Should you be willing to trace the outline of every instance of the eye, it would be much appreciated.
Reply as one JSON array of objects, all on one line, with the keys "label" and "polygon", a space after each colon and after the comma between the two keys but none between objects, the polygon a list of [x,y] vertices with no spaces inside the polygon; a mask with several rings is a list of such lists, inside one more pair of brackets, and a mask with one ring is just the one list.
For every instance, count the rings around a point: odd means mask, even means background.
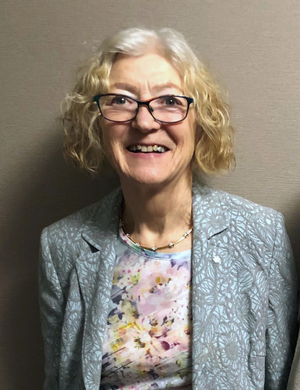
[{"label": "eye", "polygon": [[160,102],[162,105],[171,107],[180,106],[182,105],[182,103],[180,99],[174,96],[170,95],[166,96],[161,97],[161,101]]},{"label": "eye", "polygon": [[112,97],[111,102],[111,104],[119,105],[123,105],[130,102],[129,101],[129,100],[123,96],[115,95],[117,96]]},{"label": "eye", "polygon": [[176,104],[176,100],[173,96],[169,96],[165,98],[165,104],[167,105],[171,105],[169,106],[174,105]]}]

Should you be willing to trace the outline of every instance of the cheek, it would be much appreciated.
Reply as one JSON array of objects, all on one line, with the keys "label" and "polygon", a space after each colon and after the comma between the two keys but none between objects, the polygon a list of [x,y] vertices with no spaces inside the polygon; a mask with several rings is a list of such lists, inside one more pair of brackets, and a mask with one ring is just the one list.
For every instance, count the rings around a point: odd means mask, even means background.
[{"label": "cheek", "polygon": [[104,153],[106,154],[104,155],[108,155],[112,154],[113,150],[115,147],[116,140],[117,138],[115,134],[114,133],[114,129],[110,126],[106,124],[105,123],[102,127],[101,134],[101,139]]},{"label": "cheek", "polygon": [[111,129],[105,129],[107,130],[103,135],[102,139],[103,151],[106,157],[112,166],[113,166],[116,170],[119,165],[124,159],[124,148],[121,136],[121,134]]},{"label": "cheek", "polygon": [[114,138],[110,132],[106,130],[109,130],[107,129],[103,129],[102,131],[102,135],[101,139],[103,152],[106,157],[111,164],[113,164],[114,159],[115,161],[116,151],[115,142]]},{"label": "cheek", "polygon": [[109,160],[112,162],[112,161],[116,160],[117,156],[117,151],[118,149],[116,143],[114,139],[110,137],[106,137],[104,144],[104,152]]}]

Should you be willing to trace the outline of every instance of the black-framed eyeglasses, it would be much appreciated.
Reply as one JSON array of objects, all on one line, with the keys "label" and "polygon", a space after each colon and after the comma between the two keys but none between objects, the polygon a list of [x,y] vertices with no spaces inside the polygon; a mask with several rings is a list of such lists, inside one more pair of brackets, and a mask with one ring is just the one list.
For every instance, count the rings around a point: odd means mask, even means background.
[{"label": "black-framed eyeglasses", "polygon": [[116,122],[128,122],[132,120],[137,116],[140,106],[144,105],[147,107],[149,112],[156,121],[163,123],[174,123],[182,121],[187,117],[190,105],[194,101],[193,98],[177,95],[165,95],[153,98],[146,101],[140,101],[122,94],[117,94],[110,93],[106,94],[100,94],[93,97],[93,101],[96,102],[102,117],[109,121]]}]

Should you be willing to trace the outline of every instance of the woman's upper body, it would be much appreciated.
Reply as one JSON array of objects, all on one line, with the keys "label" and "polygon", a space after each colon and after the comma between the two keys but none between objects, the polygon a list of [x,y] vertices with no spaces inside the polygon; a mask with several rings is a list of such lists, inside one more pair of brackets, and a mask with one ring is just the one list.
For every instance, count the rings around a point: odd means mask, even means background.
[{"label": "woman's upper body", "polygon": [[[123,229],[134,245],[169,254],[191,250],[191,265],[186,286],[192,285],[192,339],[190,351],[192,355],[193,388],[232,388],[275,389],[284,388],[291,358],[295,291],[292,257],[281,217],[278,213],[224,193],[210,190],[195,183],[192,191],[193,169],[214,173],[228,170],[234,164],[233,133],[226,103],[218,87],[180,34],[168,29],[158,32],[130,28],[103,42],[98,53],[80,71],[74,92],[67,96],[64,118],[66,137],[65,150],[81,168],[98,174],[103,159],[108,161],[120,178],[121,192],[46,229],[43,234],[40,279],[41,305],[46,352],[46,388],[99,389],[103,346],[111,329],[107,328],[114,288],[119,286],[113,282],[117,266],[116,248],[120,245],[117,227],[121,219]],[[137,307],[140,302],[134,301],[131,306]],[[175,309],[170,301],[169,310]]]},{"label": "woman's upper body", "polygon": [[[291,249],[284,227],[282,215],[273,210],[254,204],[241,198],[194,184],[193,193],[193,207],[194,229],[191,265],[192,270],[192,353],[193,389],[285,389],[295,343],[297,286]],[[103,346],[108,315],[111,310],[111,293],[116,257],[116,249],[119,245],[119,212],[123,198],[121,190],[117,190],[102,201],[70,216],[45,229],[42,236],[40,279],[41,303],[46,359],[46,389],[99,389],[101,374]]]}]

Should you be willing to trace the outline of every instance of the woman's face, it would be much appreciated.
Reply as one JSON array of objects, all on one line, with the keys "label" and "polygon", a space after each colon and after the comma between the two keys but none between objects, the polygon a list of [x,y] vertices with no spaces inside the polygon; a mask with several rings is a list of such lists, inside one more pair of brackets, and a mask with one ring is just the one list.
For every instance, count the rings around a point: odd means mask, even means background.
[{"label": "woman's face", "polygon": [[[188,180],[191,174],[191,161],[193,156],[195,144],[195,116],[192,104],[186,119],[178,123],[169,124],[157,122],[150,114],[146,106],[141,106],[135,119],[129,122],[123,123],[110,122],[101,117],[103,148],[108,159],[119,175],[122,183],[137,183],[163,186],[172,182]],[[159,55],[154,53],[136,57],[132,57],[124,55],[119,55],[113,65],[109,80],[109,93],[123,94],[141,101],[145,101],[155,97],[171,94],[178,95],[184,95],[181,78],[177,72],[166,59]],[[155,145],[163,147],[164,153],[150,152],[134,152],[133,149],[143,147],[154,147]]]}]

